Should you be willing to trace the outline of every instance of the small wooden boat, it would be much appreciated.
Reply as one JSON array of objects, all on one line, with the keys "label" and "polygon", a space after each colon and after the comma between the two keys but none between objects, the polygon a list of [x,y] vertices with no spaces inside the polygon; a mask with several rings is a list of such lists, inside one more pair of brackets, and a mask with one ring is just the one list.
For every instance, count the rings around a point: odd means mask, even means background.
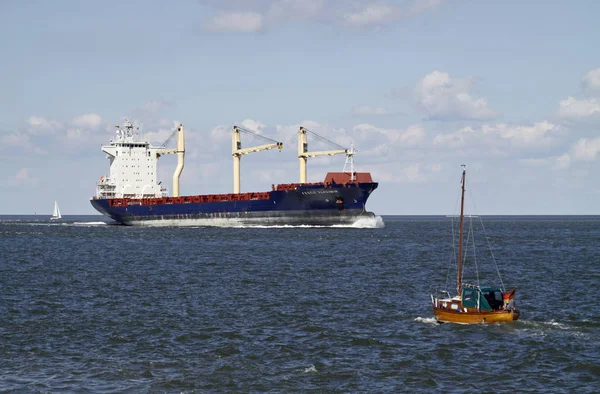
[{"label": "small wooden boat", "polygon": [[445,322],[465,324],[497,323],[514,321],[518,319],[520,314],[515,305],[515,299],[516,288],[505,291],[503,288],[494,286],[483,286],[464,283],[462,276],[464,263],[466,259],[466,253],[463,257],[464,198],[465,194],[466,169],[463,165],[461,184],[461,205],[459,227],[459,235],[457,265],[457,296],[451,297],[449,291],[441,291],[445,296],[439,297],[431,295],[433,311],[436,319],[440,322]]}]

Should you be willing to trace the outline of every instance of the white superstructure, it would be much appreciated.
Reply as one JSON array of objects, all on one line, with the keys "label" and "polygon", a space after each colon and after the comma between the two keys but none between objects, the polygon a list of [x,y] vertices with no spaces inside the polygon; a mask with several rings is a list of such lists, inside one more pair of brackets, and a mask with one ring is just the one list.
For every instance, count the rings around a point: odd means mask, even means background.
[{"label": "white superstructure", "polygon": [[110,171],[108,176],[102,176],[97,184],[96,198],[100,199],[123,198],[156,198],[165,196],[167,192],[166,188],[157,182],[158,158],[164,154],[178,154],[179,164],[176,173],[173,178],[175,192],[179,192],[178,181],[183,165],[184,148],[183,143],[183,125],[178,126],[178,149],[169,149],[153,146],[143,138],[138,128],[134,127],[126,118],[122,127],[116,126],[116,136],[108,145],[102,146],[102,150],[110,161]]}]

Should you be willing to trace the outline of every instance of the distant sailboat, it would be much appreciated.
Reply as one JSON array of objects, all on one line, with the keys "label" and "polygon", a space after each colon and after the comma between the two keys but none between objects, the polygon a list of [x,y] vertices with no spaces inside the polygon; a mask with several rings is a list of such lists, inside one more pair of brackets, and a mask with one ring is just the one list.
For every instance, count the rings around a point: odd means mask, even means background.
[{"label": "distant sailboat", "polygon": [[54,208],[54,210],[51,218],[49,219],[52,220],[58,220],[62,218],[59,207],[57,201],[55,201]]},{"label": "distant sailboat", "polygon": [[[496,323],[517,321],[520,313],[514,302],[516,288],[508,290],[495,286],[480,286],[463,282],[463,266],[467,256],[464,252],[463,244],[464,201],[465,193],[466,171],[463,165],[461,184],[462,191],[459,230],[458,252],[456,260],[458,264],[457,271],[457,296],[451,297],[449,291],[441,291],[446,296],[440,297],[431,296],[433,310],[436,320],[440,322],[445,322],[465,324]],[[473,234],[470,229],[469,234]]]}]

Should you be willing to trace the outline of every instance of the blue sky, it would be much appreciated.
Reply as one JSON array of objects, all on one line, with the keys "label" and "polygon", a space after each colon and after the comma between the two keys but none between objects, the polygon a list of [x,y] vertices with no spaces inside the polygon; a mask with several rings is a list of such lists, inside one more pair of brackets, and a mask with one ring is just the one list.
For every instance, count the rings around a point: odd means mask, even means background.
[{"label": "blue sky", "polygon": [[[266,191],[274,183],[298,182],[296,133],[300,124],[337,143],[357,148],[356,169],[370,172],[381,185],[368,202],[368,209],[380,214],[453,214],[462,164],[468,164],[468,180],[479,214],[599,214],[600,111],[600,53],[597,49],[599,1],[510,1],[498,2],[447,0],[363,1],[341,0],[207,0],[98,2],[22,0],[0,2],[0,178],[4,185],[0,198],[0,214],[49,214],[57,199],[64,214],[95,214],[89,203],[97,180],[108,172],[108,161],[99,148],[113,136],[114,125],[127,116],[134,120],[155,144],[161,144],[179,121],[186,127],[186,164],[181,181],[182,194],[229,192],[233,189],[230,129],[238,123],[284,143],[284,151],[255,153],[242,158],[242,191]],[[343,169],[344,156],[309,159],[308,181],[321,181],[327,172]],[[176,159],[162,157],[159,177],[169,184]],[[330,148],[308,140],[312,150]],[[243,140],[245,147],[259,141]]]}]

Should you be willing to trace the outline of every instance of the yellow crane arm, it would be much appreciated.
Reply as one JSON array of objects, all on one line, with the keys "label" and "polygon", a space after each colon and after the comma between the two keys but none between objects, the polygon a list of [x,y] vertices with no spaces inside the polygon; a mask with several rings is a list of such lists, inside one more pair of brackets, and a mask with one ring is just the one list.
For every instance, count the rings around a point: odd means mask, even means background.
[{"label": "yellow crane arm", "polygon": [[170,149],[163,149],[165,148],[157,150],[157,157],[159,157],[162,155],[170,154],[174,154],[178,153],[178,150],[176,148]]},{"label": "yellow crane arm", "polygon": [[307,152],[303,152],[305,153],[299,155],[299,157],[311,157],[324,156],[328,155],[330,156],[340,154],[345,154],[349,151],[347,150],[330,150],[326,151]]},{"label": "yellow crane arm", "polygon": [[277,148],[280,150],[283,148],[283,144],[279,142],[276,143],[266,144],[258,146],[247,148],[242,149],[238,149],[231,154],[233,155],[242,155],[255,152]]}]

